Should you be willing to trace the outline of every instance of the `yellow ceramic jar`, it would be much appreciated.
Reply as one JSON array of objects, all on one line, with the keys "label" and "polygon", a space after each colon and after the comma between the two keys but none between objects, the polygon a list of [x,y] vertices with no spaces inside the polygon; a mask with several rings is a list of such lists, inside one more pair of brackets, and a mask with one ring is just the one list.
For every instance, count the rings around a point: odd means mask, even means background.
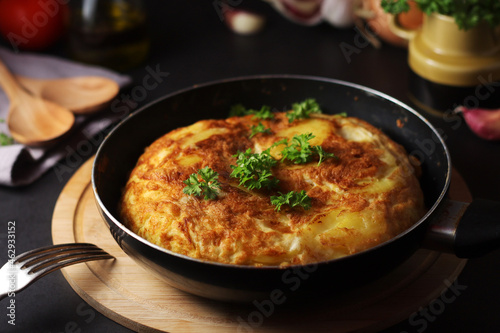
[{"label": "yellow ceramic jar", "polygon": [[459,29],[453,17],[437,14],[425,16],[422,27],[417,30],[404,30],[393,23],[390,28],[400,36],[409,40],[408,51],[408,62],[411,70],[410,83],[410,92],[417,102],[436,110],[443,111],[458,105],[471,104],[467,106],[486,107],[500,107],[500,27],[495,29],[484,23],[468,30]]}]

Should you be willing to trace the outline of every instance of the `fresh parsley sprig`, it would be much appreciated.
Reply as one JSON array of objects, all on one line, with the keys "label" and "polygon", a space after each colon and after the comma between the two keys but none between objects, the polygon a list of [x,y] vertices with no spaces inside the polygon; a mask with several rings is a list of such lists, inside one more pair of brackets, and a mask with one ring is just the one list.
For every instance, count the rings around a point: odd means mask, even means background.
[{"label": "fresh parsley sprig", "polygon": [[203,194],[205,200],[215,199],[218,195],[218,191],[220,188],[220,184],[218,180],[218,173],[209,167],[207,165],[205,168],[201,169],[196,173],[191,174],[188,179],[183,182],[187,185],[183,190],[185,194],[197,196],[202,196]]},{"label": "fresh parsley sprig", "polygon": [[296,164],[303,164],[312,161],[314,156],[318,156],[319,160],[318,165],[320,165],[325,159],[330,158],[336,158],[335,154],[331,153],[325,152],[321,146],[311,146],[310,140],[315,137],[312,133],[303,133],[305,134],[295,135],[292,139],[291,144],[288,144],[288,140],[284,139],[275,143],[275,145],[284,144],[287,146],[281,151],[282,161],[288,160]]},{"label": "fresh parsley sprig", "polygon": [[381,0],[381,5],[383,9],[387,12],[394,13],[399,13],[406,12],[410,10],[410,6],[407,0]]},{"label": "fresh parsley sprig", "polygon": [[[286,115],[290,123],[297,119],[301,119],[310,118],[310,114],[315,113],[322,113],[319,105],[314,98],[310,98],[298,103],[292,103],[292,109]],[[254,115],[255,118],[265,120],[270,119],[274,119],[274,113],[272,112],[270,107],[266,105],[262,106],[260,110],[250,109],[245,108],[242,104],[236,104],[230,107],[230,116],[237,116]]]},{"label": "fresh parsley sprig", "polygon": [[321,146],[313,146],[312,148],[315,154],[319,157],[318,166],[326,159],[329,158],[333,158],[338,159],[338,157],[333,153],[325,152]]},{"label": "fresh parsley sprig", "polygon": [[[457,25],[460,29],[468,30],[476,26],[481,22],[485,22],[495,29],[500,23],[500,1],[496,0],[414,0],[420,10],[429,15],[433,13],[437,13],[453,17]],[[385,11],[395,15],[410,10],[409,0],[381,0],[381,6]]]},{"label": "fresh parsley sprig", "polygon": [[288,140],[286,140],[286,146],[281,152],[282,157],[282,161],[287,160],[291,161],[295,164],[303,164],[309,162],[312,158],[313,151],[309,142],[315,136],[311,133],[304,133],[306,134],[295,135],[292,139],[291,144],[288,144]]},{"label": "fresh parsley sprig", "polygon": [[249,110],[254,116],[255,118],[265,120],[274,119],[274,114],[269,106],[263,105],[260,110]]},{"label": "fresh parsley sprig", "polygon": [[266,127],[265,127],[260,121],[258,125],[252,125],[251,128],[251,134],[249,138],[251,139],[253,137],[257,134],[260,133],[271,133],[271,129]]},{"label": "fresh parsley sprig", "polygon": [[242,104],[235,104],[230,107],[229,116],[232,117],[236,117],[248,115],[247,110]]},{"label": "fresh parsley sprig", "polygon": [[[14,144],[14,139],[6,134],[2,132],[0,132],[0,146],[6,146]],[[0,123],[5,123],[5,119],[1,118],[0,119]]]},{"label": "fresh parsley sprig", "polygon": [[230,107],[230,116],[237,116],[254,115],[254,118],[265,120],[272,119],[274,119],[274,114],[269,106],[265,105],[262,106],[260,110],[250,109],[245,108],[242,104],[237,104]]},{"label": "fresh parsley sprig", "polygon": [[280,196],[271,196],[271,202],[275,207],[275,211],[280,211],[283,205],[287,205],[292,208],[296,206],[299,206],[307,210],[311,208],[311,198],[307,195],[305,189],[300,192],[291,191],[285,194],[279,192]]},{"label": "fresh parsley sprig", "polygon": [[239,185],[244,186],[251,190],[254,189],[268,188],[269,189],[275,187],[279,181],[278,179],[273,176],[271,168],[277,164],[277,161],[270,155],[269,148],[260,154],[252,153],[250,148],[243,152],[239,152],[232,157],[237,157],[236,165],[230,165],[233,170],[230,176],[239,179],[240,181]]},{"label": "fresh parsley sprig", "polygon": [[14,139],[6,134],[2,132],[0,132],[0,146],[6,146],[14,144]]},{"label": "fresh parsley sprig", "polygon": [[297,119],[301,119],[310,118],[310,114],[315,113],[322,113],[318,103],[313,98],[309,98],[299,103],[292,104],[292,110],[286,114],[288,119],[290,123]]}]

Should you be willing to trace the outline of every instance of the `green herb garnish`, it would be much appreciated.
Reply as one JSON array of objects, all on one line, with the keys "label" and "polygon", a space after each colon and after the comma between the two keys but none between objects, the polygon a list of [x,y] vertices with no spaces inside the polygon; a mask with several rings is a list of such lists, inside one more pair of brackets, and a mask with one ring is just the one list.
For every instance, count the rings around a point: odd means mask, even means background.
[{"label": "green herb garnish", "polygon": [[237,104],[232,106],[231,107],[230,112],[230,116],[237,116],[254,115],[254,118],[265,120],[268,119],[274,119],[274,113],[272,112],[270,107],[266,105],[262,106],[260,110],[251,109],[247,109],[241,104]]},{"label": "green herb garnish", "polygon": [[248,110],[252,113],[249,114],[254,114],[254,117],[260,119],[264,120],[269,119],[274,119],[274,113],[272,112],[270,107],[263,105],[260,110]]},{"label": "green herb garnish", "polygon": [[271,196],[271,202],[275,207],[275,211],[280,211],[282,206],[283,205],[287,205],[292,208],[296,206],[300,206],[306,210],[308,210],[311,206],[311,198],[307,195],[305,189],[300,192],[291,191],[285,194],[279,193],[279,196]]},{"label": "green herb garnish", "polygon": [[247,111],[247,109],[241,104],[234,104],[236,105],[232,105],[229,112],[229,116],[233,117],[234,116],[243,116],[248,114]]},{"label": "green herb garnish", "polygon": [[[6,134],[2,132],[0,132],[0,146],[6,146],[14,144],[14,139]],[[5,119],[1,118],[0,119],[0,123],[5,123]]]},{"label": "green herb garnish", "polygon": [[407,0],[381,0],[381,5],[383,9],[387,12],[394,13],[399,13],[406,12],[410,10],[410,6]]},{"label": "green herb garnish", "polygon": [[[214,199],[218,196],[218,189],[220,189],[220,184],[218,180],[218,173],[213,170],[208,166],[195,173],[191,174],[188,179],[183,182],[187,185],[183,190],[184,194],[199,196],[203,195],[205,200]],[[199,179],[201,176],[201,180]]]},{"label": "green herb garnish", "polygon": [[251,139],[254,136],[259,133],[271,133],[271,129],[266,127],[265,127],[260,121],[258,125],[252,125],[251,128],[251,134],[249,138]]},{"label": "green herb garnish", "polygon": [[286,146],[281,152],[282,160],[288,160],[296,164],[303,164],[309,162],[312,158],[313,152],[311,146],[309,142],[315,136],[311,133],[307,133],[305,134],[295,135],[292,139],[291,144]]},{"label": "green herb garnish", "polygon": [[231,165],[232,170],[231,177],[238,178],[240,181],[239,185],[244,186],[251,190],[256,189],[266,188],[270,189],[276,186],[279,180],[272,175],[271,168],[276,165],[277,161],[271,156],[268,149],[259,154],[252,153],[250,148],[243,152],[237,152],[239,153],[233,156],[237,158],[236,165]]},{"label": "green herb garnish", "polygon": [[[326,158],[337,158],[333,153],[325,152],[321,146],[312,146],[309,141],[315,137],[312,133],[307,133],[296,135],[292,138],[290,144],[288,137],[276,142],[270,147],[261,153],[253,153],[250,148],[243,152],[239,152],[232,156],[236,158],[236,165],[230,166],[233,170],[230,176],[239,179],[239,185],[248,188],[249,190],[272,189],[278,185],[279,179],[275,178],[272,173],[272,168],[279,162],[270,153],[271,149],[277,146],[286,145],[281,153],[282,157],[281,162],[285,161],[290,161],[296,164],[308,163],[317,157],[319,166]],[[275,211],[280,211],[283,205],[287,205],[292,208],[298,206],[308,210],[311,206],[311,199],[303,189],[299,192],[292,191],[285,194],[279,192],[278,196],[271,196],[271,202],[275,207]],[[322,113],[316,99],[307,99],[300,103],[294,103],[291,110],[286,115],[290,123],[297,119],[309,118],[312,113]],[[241,104],[237,104],[231,107],[230,116],[239,116],[252,115],[258,119],[274,119],[274,114],[268,106],[264,106],[259,110],[247,109]],[[261,121],[256,125],[252,125],[250,139],[259,133],[271,133],[270,128],[266,128]],[[192,190],[196,193],[202,193],[196,188]],[[344,112],[337,116],[346,116]]]},{"label": "green herb garnish", "polygon": [[284,143],[287,146],[281,151],[282,160],[288,160],[296,164],[302,164],[310,162],[315,155],[319,156],[319,160],[318,165],[319,165],[327,158],[335,158],[336,156],[332,153],[325,152],[321,146],[311,146],[310,140],[315,137],[312,133],[304,133],[306,134],[295,135],[292,139],[291,145],[288,145],[288,141],[285,139],[278,142],[275,144],[280,144]]},{"label": "green herb garnish", "polygon": [[13,138],[9,136],[4,133],[0,133],[0,146],[6,146],[14,144],[14,140]]},{"label": "green herb garnish", "polygon": [[290,123],[297,119],[301,119],[310,118],[310,113],[322,113],[321,109],[315,99],[311,98],[307,99],[300,103],[294,103],[292,106],[292,110],[286,114],[288,119]]},{"label": "green herb garnish", "polygon": [[[500,24],[500,1],[496,0],[414,0],[421,11],[428,15],[436,13],[453,17],[457,25],[461,29],[468,30],[478,25],[479,23],[484,21],[494,28]],[[410,10],[409,0],[381,0],[381,7],[387,12],[395,15]]]},{"label": "green herb garnish", "polygon": [[313,146],[312,148],[315,153],[315,154],[319,156],[318,167],[325,159],[330,158],[337,158],[336,154],[325,152],[321,146]]}]

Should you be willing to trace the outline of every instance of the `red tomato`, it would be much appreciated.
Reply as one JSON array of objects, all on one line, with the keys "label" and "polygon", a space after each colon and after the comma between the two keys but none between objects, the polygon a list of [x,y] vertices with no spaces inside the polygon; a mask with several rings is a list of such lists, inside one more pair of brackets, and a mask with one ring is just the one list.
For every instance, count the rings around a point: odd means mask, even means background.
[{"label": "red tomato", "polygon": [[67,14],[67,5],[68,0],[0,0],[0,32],[15,50],[19,49],[38,50],[43,49],[53,44],[62,36],[65,26],[65,18]]}]

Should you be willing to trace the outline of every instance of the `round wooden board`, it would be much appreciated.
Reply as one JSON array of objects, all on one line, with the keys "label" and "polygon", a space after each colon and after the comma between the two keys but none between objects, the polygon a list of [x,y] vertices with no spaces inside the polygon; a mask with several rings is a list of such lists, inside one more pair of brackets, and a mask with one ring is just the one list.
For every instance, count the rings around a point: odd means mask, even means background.
[{"label": "round wooden board", "polygon": [[[411,314],[438,297],[458,276],[467,262],[452,255],[422,249],[394,271],[381,279],[332,299],[324,299],[305,304],[285,302],[279,305],[269,302],[242,305],[218,302],[187,294],[172,287],[145,271],[124,253],[114,240],[98,212],[90,183],[92,163],[92,158],[79,169],[64,188],[55,206],[52,224],[53,244],[79,242],[94,243],[113,255],[116,259],[91,262],[67,267],[62,270],[65,277],[74,290],[95,309],[116,322],[137,332],[304,332],[367,332],[381,330],[408,318]],[[471,201],[470,195],[464,182],[455,171],[452,183],[454,200]]]}]

